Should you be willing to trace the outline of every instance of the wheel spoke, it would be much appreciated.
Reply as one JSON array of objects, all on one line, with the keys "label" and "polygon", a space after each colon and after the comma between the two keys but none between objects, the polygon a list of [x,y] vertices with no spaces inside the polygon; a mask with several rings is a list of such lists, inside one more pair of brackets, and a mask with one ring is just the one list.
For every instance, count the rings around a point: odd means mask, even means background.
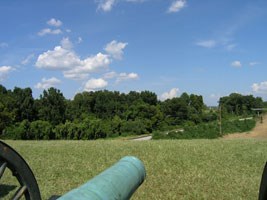
[{"label": "wheel spoke", "polygon": [[25,186],[23,186],[19,188],[16,192],[13,198],[11,199],[14,200],[19,200],[25,193],[27,189],[27,187]]},{"label": "wheel spoke", "polygon": [[7,162],[5,162],[1,164],[0,171],[0,180],[1,178],[4,173],[7,166]]}]

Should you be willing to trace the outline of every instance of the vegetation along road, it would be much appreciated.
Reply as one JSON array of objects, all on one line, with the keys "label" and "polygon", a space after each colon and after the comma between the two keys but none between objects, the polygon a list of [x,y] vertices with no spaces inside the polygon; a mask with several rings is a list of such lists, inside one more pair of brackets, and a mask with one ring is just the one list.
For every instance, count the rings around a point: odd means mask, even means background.
[{"label": "vegetation along road", "polygon": [[223,137],[226,139],[243,138],[252,138],[263,139],[267,139],[267,115],[265,115],[264,114],[262,124],[259,120],[257,123],[255,128],[251,131],[246,134],[242,133],[237,133],[226,135]]}]

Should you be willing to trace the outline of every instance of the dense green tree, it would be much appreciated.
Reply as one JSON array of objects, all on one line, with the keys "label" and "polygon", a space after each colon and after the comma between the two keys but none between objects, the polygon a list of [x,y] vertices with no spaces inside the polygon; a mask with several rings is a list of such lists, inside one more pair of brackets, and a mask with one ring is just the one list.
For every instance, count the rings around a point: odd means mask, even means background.
[{"label": "dense green tree", "polygon": [[94,107],[95,101],[94,93],[92,92],[83,92],[75,95],[74,99],[72,100],[67,101],[66,116],[66,118],[72,121],[75,119],[83,119],[93,114]]},{"label": "dense green tree", "polygon": [[240,115],[252,113],[252,108],[262,108],[264,104],[263,103],[262,98],[258,97],[256,97],[256,98],[251,95],[242,95],[237,93],[233,93],[228,96],[222,97],[221,97],[219,101],[219,105],[221,106],[223,111],[230,114]]},{"label": "dense green tree", "polygon": [[44,90],[43,93],[38,101],[36,101],[36,109],[38,110],[38,114],[39,118],[40,119],[44,121],[49,121],[52,125],[56,125],[64,122],[65,121],[66,101],[65,97],[63,95],[60,91],[60,90],[53,88],[49,88],[48,90]]},{"label": "dense green tree", "polygon": [[12,92],[6,89],[4,86],[0,85],[0,135],[1,135],[4,129],[8,126],[15,122],[16,115],[15,108],[15,101],[12,95]]},{"label": "dense green tree", "polygon": [[157,105],[158,101],[157,99],[157,95],[155,93],[148,91],[143,91],[140,93],[140,97],[144,103],[151,105]]},{"label": "dense green tree", "polygon": [[180,98],[176,97],[178,98],[168,99],[162,103],[162,111],[166,117],[170,121],[171,125],[178,125],[182,123],[183,121],[188,120],[189,115],[188,117],[189,111],[188,106],[187,106],[185,101],[184,101]]},{"label": "dense green tree", "polygon": [[21,121],[24,119],[26,119],[30,121],[34,120],[36,115],[34,108],[34,99],[32,96],[32,92],[31,88],[27,88],[23,89],[16,87],[15,87],[13,91],[14,102],[14,106],[16,111],[16,121]]}]

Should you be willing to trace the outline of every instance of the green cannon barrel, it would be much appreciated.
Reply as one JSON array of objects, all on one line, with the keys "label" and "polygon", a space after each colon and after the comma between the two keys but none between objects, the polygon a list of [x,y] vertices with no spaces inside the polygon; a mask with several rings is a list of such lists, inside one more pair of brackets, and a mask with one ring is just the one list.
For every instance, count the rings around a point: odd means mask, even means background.
[{"label": "green cannon barrel", "polygon": [[125,200],[129,199],[136,190],[143,182],[145,178],[146,174],[145,168],[143,163],[138,158],[130,156],[126,156],[112,166],[83,185],[73,190],[58,198],[58,200]]}]

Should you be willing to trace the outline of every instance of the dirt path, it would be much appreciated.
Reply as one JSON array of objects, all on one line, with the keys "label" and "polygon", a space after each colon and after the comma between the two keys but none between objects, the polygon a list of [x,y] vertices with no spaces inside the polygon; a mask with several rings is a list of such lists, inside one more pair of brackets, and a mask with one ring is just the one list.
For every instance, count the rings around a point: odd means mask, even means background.
[{"label": "dirt path", "polygon": [[263,123],[257,122],[256,126],[255,127],[252,131],[245,133],[237,133],[226,135],[222,138],[226,139],[243,138],[252,138],[267,139],[267,115],[264,115],[263,118]]},{"label": "dirt path", "polygon": [[151,140],[152,138],[152,136],[145,136],[147,137],[142,137],[134,139],[132,140],[135,141],[142,141]]}]

